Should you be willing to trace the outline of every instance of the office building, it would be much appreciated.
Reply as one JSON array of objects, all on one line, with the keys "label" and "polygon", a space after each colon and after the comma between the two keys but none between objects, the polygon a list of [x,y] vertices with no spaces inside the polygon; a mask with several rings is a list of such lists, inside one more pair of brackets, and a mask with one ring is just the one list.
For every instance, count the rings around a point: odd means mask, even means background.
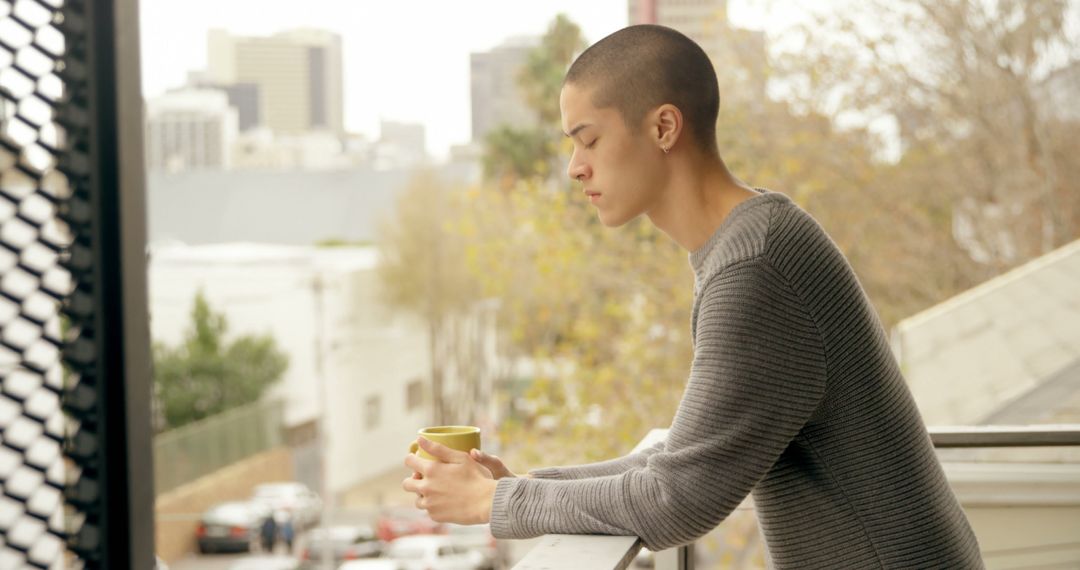
[{"label": "office building", "polygon": [[538,44],[538,40],[529,36],[511,39],[490,51],[471,54],[470,69],[472,124],[472,141],[481,143],[490,131],[501,125],[520,127],[536,126],[538,119],[537,113],[527,104],[525,96],[518,83],[518,77],[530,53]]},{"label": "office building", "polygon": [[146,157],[148,169],[153,170],[179,171],[184,170],[221,170],[230,168],[232,148],[237,135],[238,125],[237,110],[229,105],[227,93],[219,90],[205,89],[186,89],[171,92],[148,101],[146,109]]},{"label": "office building", "polygon": [[343,103],[342,45],[340,35],[325,31],[304,29],[288,31],[265,37],[250,37],[234,36],[222,30],[211,30],[208,40],[208,67],[206,79],[216,85],[231,86],[236,92],[232,93],[245,125],[250,126],[252,118],[279,135],[324,130],[337,134],[344,133]]}]

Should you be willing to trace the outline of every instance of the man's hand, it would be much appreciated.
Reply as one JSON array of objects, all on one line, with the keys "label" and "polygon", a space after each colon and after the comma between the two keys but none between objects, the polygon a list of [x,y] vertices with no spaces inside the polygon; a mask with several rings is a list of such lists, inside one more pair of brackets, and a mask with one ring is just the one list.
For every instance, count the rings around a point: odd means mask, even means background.
[{"label": "man's hand", "polygon": [[414,476],[405,479],[402,484],[403,490],[417,494],[416,507],[425,510],[434,521],[464,524],[479,524],[489,522],[490,512],[497,483],[489,469],[472,458],[469,453],[452,449],[421,437],[417,441],[419,447],[439,461],[431,461],[409,453],[404,464],[415,472]]}]

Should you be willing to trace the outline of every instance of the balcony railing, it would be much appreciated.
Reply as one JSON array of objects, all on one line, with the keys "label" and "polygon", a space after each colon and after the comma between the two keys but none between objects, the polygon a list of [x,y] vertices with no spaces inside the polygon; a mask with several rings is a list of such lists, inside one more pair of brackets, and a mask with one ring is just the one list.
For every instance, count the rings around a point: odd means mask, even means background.
[{"label": "balcony railing", "polygon": [[[557,568],[574,568],[584,570],[621,570],[628,568],[642,548],[642,539],[632,536],[573,535],[546,535],[523,559],[514,566],[514,570],[537,570]],[[1007,426],[941,427],[930,429],[930,437],[937,449],[955,448],[998,448],[1080,446],[1080,426],[1041,425],[1037,426]],[[686,545],[655,553],[654,560],[656,570],[694,570],[694,543]],[[1075,469],[1058,477],[1053,474],[1041,482],[1055,493],[1080,493],[1080,480]],[[648,447],[666,437],[667,429],[654,429],[635,447],[634,452]],[[1064,546],[1074,549],[1080,549],[1076,543]],[[745,503],[738,508],[744,510],[752,508]]]}]

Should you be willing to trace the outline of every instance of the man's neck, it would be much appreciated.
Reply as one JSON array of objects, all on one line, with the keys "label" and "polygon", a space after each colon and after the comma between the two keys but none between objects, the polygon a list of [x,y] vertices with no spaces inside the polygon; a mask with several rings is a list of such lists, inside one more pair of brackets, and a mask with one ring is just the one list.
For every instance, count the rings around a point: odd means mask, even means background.
[{"label": "man's neck", "polygon": [[720,158],[716,157],[696,164],[679,165],[657,204],[647,214],[652,223],[686,250],[692,252],[704,245],[738,204],[759,193],[733,176]]}]

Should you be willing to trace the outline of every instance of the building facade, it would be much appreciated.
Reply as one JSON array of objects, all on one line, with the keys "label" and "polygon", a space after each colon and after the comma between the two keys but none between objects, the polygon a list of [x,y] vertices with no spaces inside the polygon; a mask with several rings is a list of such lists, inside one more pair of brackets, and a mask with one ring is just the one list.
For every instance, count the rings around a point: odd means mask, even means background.
[{"label": "building facade", "polygon": [[148,101],[146,109],[146,160],[150,171],[211,170],[224,170],[231,166],[232,148],[237,136],[238,120],[236,108],[230,106],[227,94],[221,90],[203,89],[186,89],[168,93]]},{"label": "building facade", "polygon": [[489,51],[470,54],[470,69],[472,141],[481,143],[491,131],[502,125],[517,127],[535,126],[538,121],[537,113],[530,108],[518,83],[520,71],[527,61],[529,54],[538,44],[538,39],[530,37],[513,38]]},{"label": "building facade", "polygon": [[265,37],[234,36],[222,30],[211,30],[208,39],[208,67],[206,79],[215,84],[224,86],[253,85],[258,94],[254,97],[249,93],[250,87],[237,94],[259,106],[256,110],[243,112],[244,116],[257,116],[261,124],[276,133],[287,134],[316,130],[327,130],[336,134],[344,133],[342,50],[341,38],[337,34],[320,30],[301,29],[288,31]]}]

